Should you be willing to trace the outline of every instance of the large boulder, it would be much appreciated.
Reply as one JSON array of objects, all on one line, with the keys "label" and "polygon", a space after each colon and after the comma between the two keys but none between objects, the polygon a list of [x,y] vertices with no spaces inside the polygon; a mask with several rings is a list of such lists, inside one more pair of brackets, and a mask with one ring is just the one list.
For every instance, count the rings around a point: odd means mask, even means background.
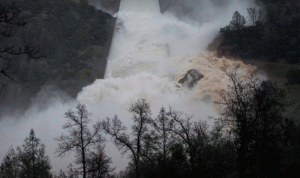
[{"label": "large boulder", "polygon": [[196,69],[191,69],[185,74],[186,75],[177,82],[181,83],[183,86],[187,86],[189,88],[193,88],[199,80],[200,80],[205,76]]}]

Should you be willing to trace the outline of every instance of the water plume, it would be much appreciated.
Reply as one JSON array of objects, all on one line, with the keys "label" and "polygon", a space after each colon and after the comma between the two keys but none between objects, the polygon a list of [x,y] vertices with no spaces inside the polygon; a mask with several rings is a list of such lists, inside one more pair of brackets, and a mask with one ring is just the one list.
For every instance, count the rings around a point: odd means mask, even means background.
[{"label": "water plume", "polygon": [[[170,10],[161,15],[158,0],[121,0],[120,9],[117,15],[117,22],[108,60],[108,65],[106,70],[105,79],[98,79],[92,84],[83,88],[76,100],[62,101],[53,97],[50,104],[47,100],[48,108],[37,107],[40,103],[35,103],[24,115],[15,120],[12,116],[4,116],[0,125],[0,141],[1,145],[0,158],[2,158],[11,145],[21,145],[32,127],[35,131],[37,136],[46,146],[46,153],[51,155],[51,162],[55,171],[66,167],[72,161],[72,155],[63,159],[55,158],[53,154],[57,146],[53,139],[63,132],[61,127],[66,120],[62,117],[69,108],[75,108],[77,102],[85,103],[89,111],[93,114],[92,118],[94,121],[118,115],[125,125],[130,129],[132,115],[128,112],[129,107],[139,99],[144,98],[150,103],[154,118],[162,105],[166,107],[171,106],[176,110],[180,110],[194,116],[194,120],[204,119],[210,123],[214,122],[208,120],[208,116],[219,117],[219,111],[213,102],[220,100],[219,96],[220,92],[224,91],[230,83],[225,72],[238,68],[238,74],[242,76],[255,73],[257,67],[250,65],[246,65],[239,61],[216,57],[215,53],[206,51],[206,47],[213,39],[221,27],[227,25],[231,19],[233,12],[237,10],[244,14],[249,6],[253,6],[252,1],[240,0],[228,0],[224,3],[213,1],[186,0],[179,3],[176,7],[185,6],[191,8],[190,15],[175,14]],[[205,76],[191,89],[186,88],[177,82],[191,69],[197,69]],[[125,168],[128,160],[121,158],[114,145],[108,143],[106,147],[107,154],[112,157],[118,171]]]}]

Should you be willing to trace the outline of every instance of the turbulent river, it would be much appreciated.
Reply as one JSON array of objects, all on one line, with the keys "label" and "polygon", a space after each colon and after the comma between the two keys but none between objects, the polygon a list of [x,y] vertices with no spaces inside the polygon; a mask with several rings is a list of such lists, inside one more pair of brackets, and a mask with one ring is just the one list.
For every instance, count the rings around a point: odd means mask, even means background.
[{"label": "turbulent river", "polygon": [[[230,82],[225,72],[238,68],[238,74],[242,76],[256,72],[256,66],[246,65],[241,62],[223,58],[216,57],[215,53],[206,51],[207,45],[214,39],[220,28],[228,24],[234,11],[238,10],[240,12],[246,14],[247,7],[251,7],[251,1],[235,0],[229,0],[225,8],[212,5],[209,0],[199,1],[196,7],[200,7],[209,16],[200,22],[189,20],[179,20],[173,14],[168,12],[161,14],[158,0],[121,0],[119,12],[116,14],[117,20],[107,66],[105,78],[96,80],[92,85],[83,88],[76,100],[64,101],[57,97],[47,98],[46,106],[41,109],[39,105],[40,100],[36,99],[36,105],[28,110],[25,114],[16,120],[9,116],[1,121],[0,130],[1,135],[0,139],[1,149],[0,153],[1,159],[12,145],[17,146],[22,144],[30,129],[34,129],[38,138],[46,145],[46,153],[51,156],[51,162],[55,171],[65,167],[71,162],[72,154],[63,159],[52,156],[57,146],[53,139],[63,132],[61,127],[66,120],[62,117],[68,109],[74,108],[77,102],[85,103],[92,114],[93,121],[107,117],[112,117],[116,114],[130,129],[132,115],[128,111],[130,105],[143,98],[150,104],[154,118],[156,117],[161,106],[169,106],[193,116],[195,120],[203,119],[209,121],[208,116],[219,117],[219,111],[213,102],[220,99],[219,94],[226,89]],[[177,83],[191,69],[196,69],[205,76],[192,88]],[[113,158],[113,162],[118,171],[126,167],[127,161],[126,156],[122,158],[113,144],[107,142],[106,149],[107,154]],[[38,98],[43,98],[43,91]]]}]

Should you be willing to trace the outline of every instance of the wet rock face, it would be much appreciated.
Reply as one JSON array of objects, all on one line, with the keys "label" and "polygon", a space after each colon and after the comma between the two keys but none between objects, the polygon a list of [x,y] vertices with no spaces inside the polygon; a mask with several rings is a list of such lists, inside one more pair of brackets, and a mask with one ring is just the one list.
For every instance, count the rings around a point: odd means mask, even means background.
[{"label": "wet rock face", "polygon": [[186,75],[177,82],[180,83],[183,85],[188,87],[189,88],[193,88],[199,80],[200,80],[205,76],[196,69],[191,69],[185,74]]}]

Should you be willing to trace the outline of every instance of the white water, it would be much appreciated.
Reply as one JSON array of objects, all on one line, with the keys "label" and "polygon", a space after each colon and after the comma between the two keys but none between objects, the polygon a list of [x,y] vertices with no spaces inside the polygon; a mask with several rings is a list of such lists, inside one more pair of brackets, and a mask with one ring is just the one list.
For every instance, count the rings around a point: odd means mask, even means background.
[{"label": "white water", "polygon": [[[246,1],[231,0],[231,4],[226,5],[227,9],[222,9],[215,7],[208,1],[188,1],[193,2],[208,14],[211,18],[203,17],[204,21],[210,20],[209,22],[201,23],[180,21],[170,13],[162,14],[160,12],[158,0],[122,0],[120,6],[120,10],[117,15],[117,23],[110,51],[105,77],[105,79],[96,80],[93,84],[84,88],[77,98],[81,102],[94,104],[112,100],[117,102],[127,108],[139,99],[144,98],[149,102],[171,105],[178,104],[179,108],[192,100],[197,103],[198,107],[206,108],[207,112],[201,114],[203,118],[214,114],[211,103],[204,103],[200,101],[202,97],[210,93],[215,100],[221,91],[226,89],[229,82],[224,72],[240,66],[240,71],[246,73],[255,71],[254,67],[245,65],[240,62],[215,57],[212,53],[205,52],[207,46],[213,39],[221,27],[225,26],[231,19],[231,15],[235,10],[246,11],[245,4]],[[206,76],[197,84],[193,90],[188,90],[184,88],[179,88],[177,81],[184,76],[187,71],[193,68],[197,69]]]},{"label": "white water", "polygon": [[[216,8],[208,1],[192,1],[198,3],[196,7],[200,7],[205,10],[205,14],[209,14],[202,23],[181,21],[169,13],[161,14],[157,0],[121,0],[120,11],[117,15],[117,23],[110,52],[105,79],[96,80],[92,85],[84,87],[78,95],[77,100],[65,103],[59,100],[48,102],[48,108],[41,110],[34,106],[16,121],[11,115],[1,121],[0,128],[0,158],[2,158],[11,145],[17,146],[22,144],[24,139],[29,135],[29,129],[34,128],[37,137],[46,145],[46,153],[51,156],[51,161],[54,170],[65,169],[74,155],[61,159],[52,156],[58,144],[52,140],[63,132],[61,127],[66,120],[62,117],[68,109],[74,108],[77,102],[85,103],[89,111],[93,113],[92,117],[95,121],[107,117],[113,117],[116,113],[128,128],[130,128],[132,115],[128,111],[129,107],[139,99],[144,98],[150,103],[152,109],[153,117],[157,116],[160,107],[169,105],[188,114],[193,115],[195,120],[202,119],[207,120],[208,116],[218,117],[218,112],[212,102],[219,99],[218,94],[227,88],[229,81],[224,72],[239,66],[239,74],[245,74],[255,71],[255,67],[245,65],[240,62],[215,57],[213,53],[205,52],[206,47],[213,39],[221,27],[228,24],[234,11],[237,10],[243,14],[249,6],[249,1],[237,0],[231,0],[229,5],[224,9]],[[206,76],[191,90],[179,87],[177,82],[188,70],[193,68],[198,70]],[[107,144],[106,151],[113,159],[118,171],[124,169],[127,163],[126,157],[121,158],[119,153],[114,145]],[[202,98],[212,98],[204,102]],[[37,107],[42,103],[36,103]]]}]

